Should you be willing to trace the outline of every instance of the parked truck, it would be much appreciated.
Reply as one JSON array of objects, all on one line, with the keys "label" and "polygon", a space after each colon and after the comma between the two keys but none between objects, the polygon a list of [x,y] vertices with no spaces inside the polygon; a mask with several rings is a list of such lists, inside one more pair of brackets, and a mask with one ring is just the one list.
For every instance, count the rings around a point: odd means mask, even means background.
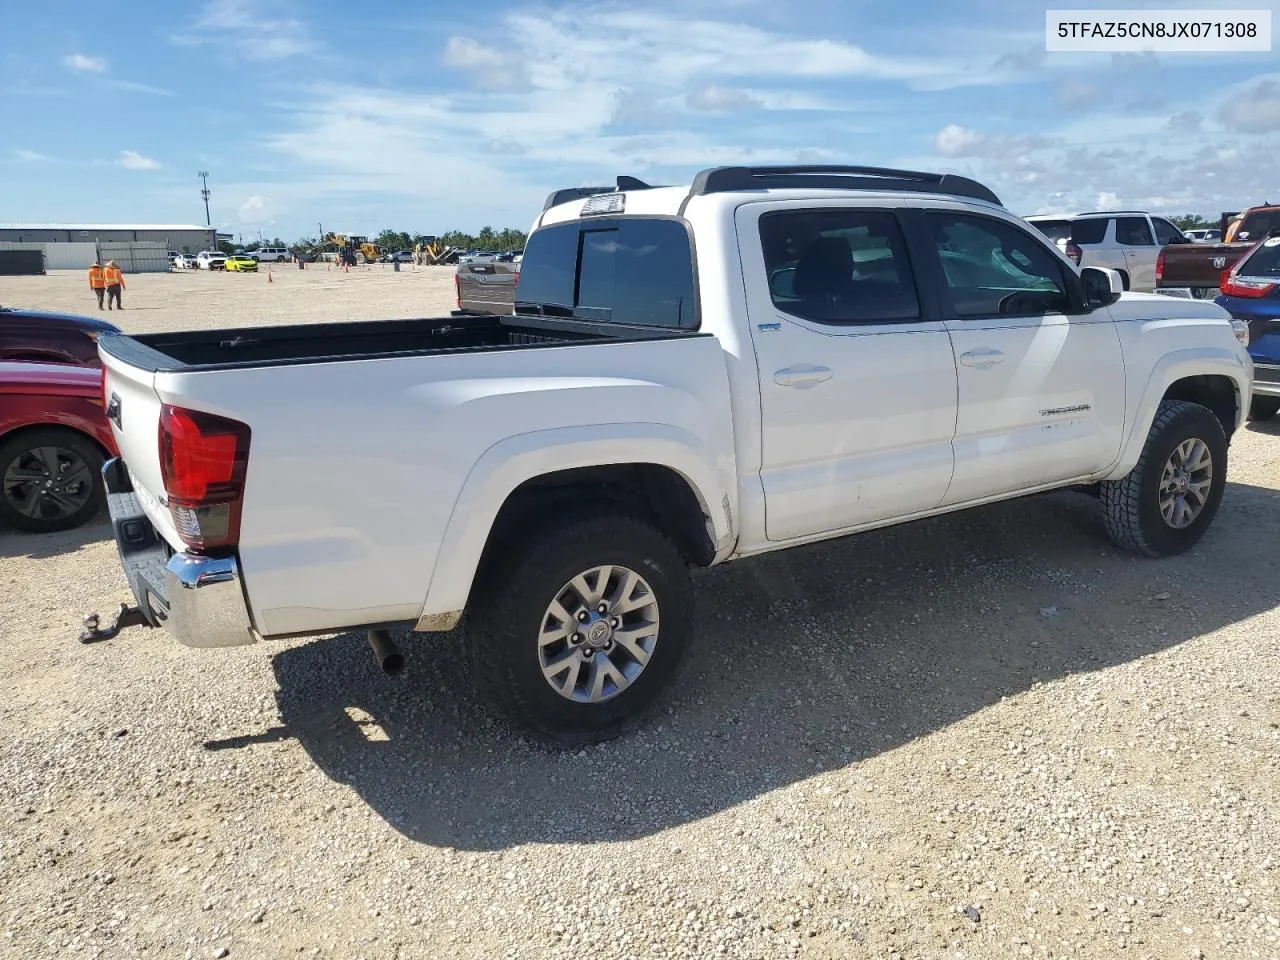
[{"label": "parked truck", "polygon": [[385,666],[403,663],[389,631],[448,632],[466,616],[471,669],[490,702],[514,722],[562,745],[608,739],[638,720],[670,685],[694,633],[692,569],[1060,487],[1096,490],[1106,531],[1121,548],[1155,557],[1185,552],[1205,534],[1223,497],[1229,440],[1247,411],[1253,369],[1238,324],[1214,303],[1124,292],[1116,271],[1076,267],[984,186],[963,177],[864,167],[801,166],[709,168],[684,187],[650,187],[629,178],[615,190],[550,204],[538,218],[525,250],[514,314],[101,337],[107,411],[122,455],[105,468],[112,524],[137,607],[130,614],[197,648],[363,630]]},{"label": "parked truck", "polygon": [[1236,215],[1223,214],[1223,220],[1227,222],[1225,242],[1172,245],[1162,248],[1156,266],[1156,288],[1162,293],[1178,293],[1182,295],[1210,299],[1217,296],[1222,278],[1258,241],[1266,238],[1272,230],[1280,228],[1280,207],[1270,204],[1250,208]]}]

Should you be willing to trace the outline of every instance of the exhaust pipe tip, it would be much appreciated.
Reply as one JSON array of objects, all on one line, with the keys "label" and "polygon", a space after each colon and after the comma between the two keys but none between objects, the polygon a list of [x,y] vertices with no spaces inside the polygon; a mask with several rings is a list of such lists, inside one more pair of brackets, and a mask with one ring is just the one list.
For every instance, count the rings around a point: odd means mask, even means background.
[{"label": "exhaust pipe tip", "polygon": [[376,659],[384,673],[389,676],[399,675],[405,667],[405,657],[386,630],[371,630],[368,634],[368,639]]}]

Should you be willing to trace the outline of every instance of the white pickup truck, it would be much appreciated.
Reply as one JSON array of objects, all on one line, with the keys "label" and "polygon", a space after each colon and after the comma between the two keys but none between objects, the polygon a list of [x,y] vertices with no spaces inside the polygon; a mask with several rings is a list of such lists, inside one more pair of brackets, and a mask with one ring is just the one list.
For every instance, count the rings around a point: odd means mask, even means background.
[{"label": "white pickup truck", "polygon": [[693,632],[690,569],[1049,489],[1080,485],[1099,494],[1106,529],[1117,544],[1150,557],[1186,551],[1210,526],[1224,489],[1228,441],[1248,410],[1252,370],[1239,325],[1213,303],[1122,292],[1115,271],[1076,268],[1044,236],[1005,210],[987,187],[961,177],[859,167],[723,167],[700,172],[690,187],[648,187],[628,177],[623,189],[547,204],[528,241],[512,315],[100,337],[105,401],[122,457],[104,468],[116,538],[139,609],[131,615],[198,647],[365,630],[386,667],[402,664],[387,631],[447,632],[466,614],[473,668],[490,701],[513,721],[561,744],[605,739],[626,728],[669,684]]}]

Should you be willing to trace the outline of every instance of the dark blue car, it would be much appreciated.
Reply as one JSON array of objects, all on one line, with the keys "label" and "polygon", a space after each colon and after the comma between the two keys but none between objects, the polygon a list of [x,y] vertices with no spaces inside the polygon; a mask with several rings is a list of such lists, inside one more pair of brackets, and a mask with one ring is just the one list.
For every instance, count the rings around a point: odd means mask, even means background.
[{"label": "dark blue car", "polygon": [[1280,411],[1280,231],[1273,231],[1274,235],[1260,242],[1238,261],[1221,282],[1221,295],[1214,301],[1229,311],[1233,317],[1248,322],[1250,337],[1248,349],[1256,367],[1250,415],[1251,420],[1267,420]]}]

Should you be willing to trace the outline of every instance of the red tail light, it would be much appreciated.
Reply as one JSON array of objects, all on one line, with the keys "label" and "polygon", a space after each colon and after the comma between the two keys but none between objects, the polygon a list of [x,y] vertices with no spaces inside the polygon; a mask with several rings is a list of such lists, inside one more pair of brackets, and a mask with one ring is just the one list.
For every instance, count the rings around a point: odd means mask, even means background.
[{"label": "red tail light", "polygon": [[459,274],[455,272],[453,280],[454,280],[455,292],[455,298],[458,309],[461,309],[462,304],[460,290],[460,279]]},{"label": "red tail light", "polygon": [[107,366],[103,364],[100,370],[100,385],[99,396],[100,402],[104,410],[107,408],[109,399],[107,392]]},{"label": "red tail light", "polygon": [[1082,258],[1082,251],[1078,244],[1074,241],[1068,241],[1065,248],[1065,253],[1067,257],[1071,259],[1073,263],[1079,266]]},{"label": "red tail light", "polygon": [[1268,296],[1277,288],[1277,283],[1263,280],[1249,279],[1241,279],[1235,276],[1233,270],[1227,270],[1221,275],[1219,288],[1222,295],[1246,298],[1263,298]]},{"label": "red tail light", "polygon": [[1165,261],[1165,251],[1162,247],[1158,254],[1155,267],[1155,278],[1158,283],[1163,277]]},{"label": "red tail light", "polygon": [[197,551],[237,545],[251,429],[243,423],[211,414],[164,404],[158,427],[162,478],[177,533],[188,546]]}]

